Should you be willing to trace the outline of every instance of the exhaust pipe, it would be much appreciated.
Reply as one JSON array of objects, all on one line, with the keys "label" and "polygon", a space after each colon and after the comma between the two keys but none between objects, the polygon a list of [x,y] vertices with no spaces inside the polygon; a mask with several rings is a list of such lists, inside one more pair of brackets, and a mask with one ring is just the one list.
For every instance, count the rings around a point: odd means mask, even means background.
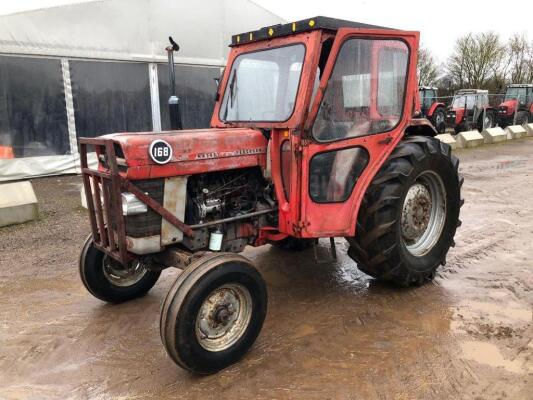
[{"label": "exhaust pipe", "polygon": [[170,83],[170,96],[168,101],[170,124],[172,130],[179,130],[183,129],[179,105],[179,99],[176,92],[175,68],[174,63],[174,52],[179,52],[179,45],[175,42],[171,36],[169,36],[169,40],[171,45],[166,47],[168,58],[169,77]]}]

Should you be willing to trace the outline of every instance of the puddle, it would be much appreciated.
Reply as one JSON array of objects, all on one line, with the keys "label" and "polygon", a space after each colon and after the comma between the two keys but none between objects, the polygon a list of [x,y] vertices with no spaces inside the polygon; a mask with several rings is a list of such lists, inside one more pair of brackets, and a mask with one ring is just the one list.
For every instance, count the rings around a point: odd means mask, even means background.
[{"label": "puddle", "polygon": [[451,325],[454,332],[466,332],[469,325],[489,324],[511,328],[523,329],[532,322],[532,310],[514,301],[497,303],[476,301],[462,301],[454,312],[454,320]]},{"label": "puddle", "polygon": [[[519,359],[511,360],[504,358],[497,346],[491,343],[476,341],[468,341],[461,344],[464,359],[470,360],[485,365],[496,368],[502,368],[509,372],[522,374],[526,372]],[[533,366],[529,368],[529,371],[533,370]]]}]

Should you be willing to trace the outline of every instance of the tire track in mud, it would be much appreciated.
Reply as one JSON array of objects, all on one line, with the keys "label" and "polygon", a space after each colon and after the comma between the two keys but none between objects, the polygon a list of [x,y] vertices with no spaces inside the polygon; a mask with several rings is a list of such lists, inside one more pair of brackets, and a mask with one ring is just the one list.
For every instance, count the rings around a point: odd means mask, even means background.
[{"label": "tire track in mud", "polygon": [[[461,394],[466,398],[505,398],[528,399],[528,384],[533,386],[532,376],[533,352],[530,345],[533,332],[531,321],[533,299],[532,294],[532,271],[533,216],[531,200],[533,196],[533,157],[515,154],[516,146],[506,155],[500,155],[479,161],[480,152],[463,152],[461,171],[465,177],[464,195],[466,201],[461,214],[464,223],[456,235],[457,246],[450,251],[447,264],[442,270],[440,284],[457,293],[457,304],[453,307],[452,328],[459,342],[460,350],[453,361],[458,371],[470,371],[472,379],[463,380],[463,388],[469,388]],[[533,150],[531,140],[523,144]],[[513,385],[514,380],[522,381],[523,385]]]},{"label": "tire track in mud", "polygon": [[[465,268],[473,262],[480,262],[494,254],[495,252],[509,249],[508,242],[514,240],[519,234],[515,232],[501,231],[501,224],[491,224],[486,226],[481,230],[477,230],[466,232],[456,236],[456,246],[451,251],[448,256],[446,266],[439,271],[447,273],[453,273],[455,268]],[[510,228],[515,226],[512,224],[507,224]]]}]

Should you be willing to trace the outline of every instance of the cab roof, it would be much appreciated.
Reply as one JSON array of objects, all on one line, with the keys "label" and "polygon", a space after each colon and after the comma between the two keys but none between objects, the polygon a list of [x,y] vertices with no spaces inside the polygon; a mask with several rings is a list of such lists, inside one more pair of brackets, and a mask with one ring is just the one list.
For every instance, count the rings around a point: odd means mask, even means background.
[{"label": "cab roof", "polygon": [[488,94],[488,90],[476,89],[461,89],[456,92],[457,95],[466,94]]},{"label": "cab roof", "polygon": [[533,87],[533,84],[525,84],[521,83],[523,84],[510,84],[506,86],[509,88],[528,88]]},{"label": "cab roof", "polygon": [[321,16],[310,18],[285,24],[280,24],[264,27],[258,30],[239,34],[232,36],[232,40],[230,46],[237,46],[242,44],[295,34],[307,31],[317,30],[321,29],[331,31],[336,31],[341,28],[377,29],[390,30],[393,29],[380,26],[344,20]]}]

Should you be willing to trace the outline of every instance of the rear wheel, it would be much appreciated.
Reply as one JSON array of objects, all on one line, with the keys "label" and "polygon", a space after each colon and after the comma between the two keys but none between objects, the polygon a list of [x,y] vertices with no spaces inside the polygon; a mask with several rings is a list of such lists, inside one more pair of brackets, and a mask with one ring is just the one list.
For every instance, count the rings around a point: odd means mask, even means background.
[{"label": "rear wheel", "polygon": [[267,296],[266,285],[260,274],[247,259],[239,255],[230,253],[218,253],[205,256],[192,263],[178,278],[171,288],[162,306],[160,325],[161,339],[170,357],[180,366],[194,373],[207,374],[216,372],[236,362],[245,354],[255,341],[262,327],[266,315],[267,305]]},{"label": "rear wheel", "polygon": [[357,222],[356,237],[346,238],[350,244],[349,254],[358,264],[358,268],[372,277],[406,286],[414,284],[419,285],[433,278],[439,265],[444,264],[447,252],[452,245],[456,229],[460,225],[459,212],[461,206],[460,191],[462,180],[458,174],[458,159],[452,155],[450,147],[433,138],[415,136],[406,139],[398,145],[371,183],[362,203]]},{"label": "rear wheel", "polygon": [[431,117],[431,121],[437,132],[440,134],[444,133],[446,128],[445,124],[446,114],[444,108],[440,107],[436,109]]},{"label": "rear wheel", "polygon": [[117,303],[140,297],[146,294],[156,283],[161,273],[160,271],[153,271],[149,269],[149,266],[139,261],[133,261],[126,268],[111,258],[101,251],[94,247],[92,235],[87,238],[81,253],[79,263],[79,269],[81,280],[88,291],[95,297],[106,302]]}]

